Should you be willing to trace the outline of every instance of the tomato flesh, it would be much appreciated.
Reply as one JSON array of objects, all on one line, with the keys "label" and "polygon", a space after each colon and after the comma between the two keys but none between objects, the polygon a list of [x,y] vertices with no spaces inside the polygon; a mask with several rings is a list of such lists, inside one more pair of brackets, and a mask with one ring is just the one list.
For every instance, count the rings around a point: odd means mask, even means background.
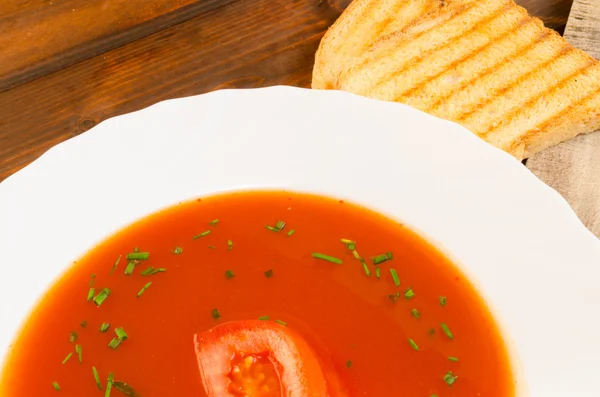
[{"label": "tomato flesh", "polygon": [[339,385],[334,378],[329,386],[327,376],[333,378],[332,372],[323,370],[320,359],[304,339],[290,328],[271,321],[250,320],[226,323],[194,336],[196,354],[201,377],[208,397],[332,397],[340,395],[337,391],[330,390],[331,385]]}]

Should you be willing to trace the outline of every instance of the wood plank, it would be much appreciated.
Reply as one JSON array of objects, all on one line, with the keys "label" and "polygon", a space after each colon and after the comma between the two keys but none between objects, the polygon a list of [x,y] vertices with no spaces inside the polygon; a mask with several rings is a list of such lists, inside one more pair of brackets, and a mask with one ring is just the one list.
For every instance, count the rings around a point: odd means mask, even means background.
[{"label": "wood plank", "polygon": [[[598,132],[579,137],[551,148],[527,160],[527,167],[543,181],[558,191],[570,204],[582,221],[596,236],[600,237],[600,133]],[[587,51],[600,60],[600,6],[597,0],[575,0],[565,32],[565,37],[575,46]]]},{"label": "wood plank", "polygon": [[91,0],[87,1],[75,0],[36,0],[23,3],[20,7],[10,6],[11,1],[0,6],[0,92],[23,83],[59,70],[190,19],[219,7],[225,6],[235,0]]},{"label": "wood plank", "polygon": [[[282,84],[309,87],[315,52],[322,34],[348,4],[349,0],[233,0],[233,2],[160,32],[80,62],[49,75],[0,93],[0,181],[35,159],[48,148],[88,129],[107,118],[140,109],[164,99],[203,93],[219,88],[254,87]],[[566,11],[571,0],[518,0],[520,4],[530,9],[557,28],[566,23]],[[35,2],[56,0],[29,0]]]}]

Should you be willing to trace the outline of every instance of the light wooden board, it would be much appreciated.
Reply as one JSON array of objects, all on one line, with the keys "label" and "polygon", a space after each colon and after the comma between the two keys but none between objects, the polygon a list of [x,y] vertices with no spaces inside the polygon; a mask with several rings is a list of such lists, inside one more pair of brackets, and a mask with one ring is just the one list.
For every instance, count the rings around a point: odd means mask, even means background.
[{"label": "light wooden board", "polygon": [[[527,167],[542,180],[562,194],[572,207],[583,222],[596,236],[600,237],[600,131],[579,137],[544,151],[527,160]],[[564,35],[573,45],[588,52],[600,60],[600,0],[575,0],[571,12]]]}]

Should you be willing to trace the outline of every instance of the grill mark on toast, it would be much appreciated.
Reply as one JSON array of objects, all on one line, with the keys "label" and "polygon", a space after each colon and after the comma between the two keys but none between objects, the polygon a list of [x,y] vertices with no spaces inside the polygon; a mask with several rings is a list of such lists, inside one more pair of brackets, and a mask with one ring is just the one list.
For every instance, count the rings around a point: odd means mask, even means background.
[{"label": "grill mark on toast", "polygon": [[[507,57],[499,58],[496,63],[481,71],[470,79],[465,80],[457,87],[439,98],[430,106],[424,111],[435,114],[437,109],[444,103],[457,93],[463,90],[468,86],[473,84],[482,77],[489,74],[499,67],[500,64],[509,62],[520,57],[531,50],[537,45],[550,37],[550,31],[542,31],[538,36],[532,37],[532,42],[524,42],[525,46],[521,47],[516,51]],[[535,23],[537,22],[535,18],[529,18],[526,23],[514,30],[522,28],[530,23]]]},{"label": "grill mark on toast", "polygon": [[[526,16],[516,24],[517,25],[503,32],[503,33],[489,41],[489,42],[473,51],[471,51],[460,58],[445,66],[445,68],[435,75],[427,77],[416,85],[403,92],[398,93],[393,100],[395,102],[401,102],[401,98],[404,97],[409,96],[423,87],[430,82],[438,78],[442,75],[475,57],[499,41],[507,37],[514,32],[519,29],[533,18]],[[513,7],[513,5],[508,5],[504,11]],[[498,15],[500,18],[502,15]]]},{"label": "grill mark on toast", "polygon": [[515,80],[514,80],[507,85],[495,90],[489,98],[474,104],[472,108],[468,111],[463,113],[454,119],[458,122],[462,122],[471,117],[475,113],[483,108],[510,90],[514,88],[530,78],[532,76],[540,70],[545,68],[548,66],[569,55],[574,49],[570,44],[566,43],[559,52],[558,56],[549,59],[528,72],[521,75]]},{"label": "grill mark on toast", "polygon": [[[396,75],[398,75],[404,72],[411,67],[421,62],[426,58],[432,55],[440,50],[453,44],[460,39],[467,35],[472,33],[499,16],[508,7],[513,5],[510,4],[495,11],[476,22],[473,26],[460,34],[441,44],[429,50],[424,52],[417,57],[411,60],[400,69],[393,70],[389,72],[376,83],[371,89],[376,89],[393,78]],[[411,42],[415,40],[411,38]],[[471,6],[469,9],[475,7]]]},{"label": "grill mark on toast", "polygon": [[[517,107],[504,115],[503,114],[502,122],[489,128],[485,131],[478,133],[480,137],[484,138],[491,134],[496,130],[514,120],[515,116],[527,109],[531,108],[533,104],[539,100],[542,96],[550,95],[556,91],[560,90],[565,84],[565,83],[581,74],[595,64],[597,61],[591,58],[590,58],[586,64],[571,73],[562,79],[557,83],[547,88],[526,102],[521,106]],[[569,50],[565,53],[570,53],[576,49],[569,45]]]},{"label": "grill mark on toast", "polygon": [[[371,63],[375,63],[389,56],[386,52],[376,53],[371,51],[368,56],[363,58],[360,62],[352,66],[351,69],[353,73],[359,73],[364,69]],[[469,4],[459,8],[445,21],[446,23],[450,21],[463,14],[470,9],[473,8],[473,4]],[[415,40],[437,27],[435,25],[414,35],[411,39]],[[400,34],[401,31],[394,33],[387,37]],[[373,45],[373,46],[377,46],[377,40]]]}]

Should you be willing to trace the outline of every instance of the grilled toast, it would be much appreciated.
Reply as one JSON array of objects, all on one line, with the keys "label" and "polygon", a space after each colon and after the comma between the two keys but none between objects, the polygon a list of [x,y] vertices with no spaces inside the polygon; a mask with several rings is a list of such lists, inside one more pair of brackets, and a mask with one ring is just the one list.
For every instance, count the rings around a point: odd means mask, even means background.
[{"label": "grilled toast", "polygon": [[600,63],[584,52],[573,47],[555,32],[546,28],[540,20],[532,17],[512,0],[481,0],[475,1],[458,0],[426,15],[394,33],[378,38],[370,48],[343,68],[336,81],[335,88],[379,99],[404,103],[439,117],[458,122],[485,140],[521,159],[579,134],[600,129]]},{"label": "grilled toast", "polygon": [[444,5],[444,0],[354,0],[333,25],[329,28],[321,42],[315,57],[315,65],[313,70],[312,89],[328,89],[335,88],[339,72],[356,57],[362,55],[379,37],[402,29],[429,13],[435,11]]}]

